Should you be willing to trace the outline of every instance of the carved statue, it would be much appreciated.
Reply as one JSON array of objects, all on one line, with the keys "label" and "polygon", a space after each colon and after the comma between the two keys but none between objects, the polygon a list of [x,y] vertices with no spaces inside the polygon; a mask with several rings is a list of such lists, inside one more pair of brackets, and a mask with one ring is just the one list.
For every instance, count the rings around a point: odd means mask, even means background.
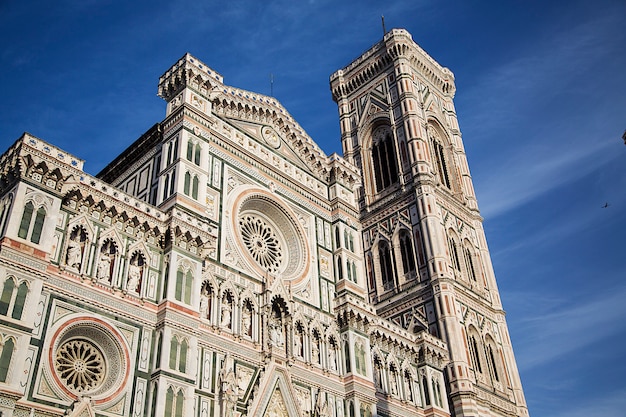
[{"label": "carved statue", "polygon": [[200,317],[204,319],[208,317],[207,315],[208,305],[208,296],[207,291],[203,290],[200,297],[200,304],[199,309]]},{"label": "carved statue", "polygon": [[298,356],[302,356],[303,347],[302,340],[302,333],[298,330],[296,330],[296,334],[294,338],[294,354]]},{"label": "carved statue", "polygon": [[318,339],[314,339],[312,346],[311,361],[316,364],[320,362],[320,358],[319,341]]},{"label": "carved statue", "polygon": [[335,371],[337,370],[336,353],[336,349],[334,345],[330,345],[329,354],[329,366],[331,370]]},{"label": "carved statue", "polygon": [[226,297],[225,297],[221,305],[221,314],[220,325],[225,328],[230,328],[231,326],[231,314],[232,310],[231,306]]},{"label": "carved statue", "polygon": [[390,372],[390,386],[391,394],[394,395],[398,395],[397,379],[397,375],[395,371],[391,371],[393,372]]},{"label": "carved statue", "polygon": [[82,249],[79,242],[76,240],[80,239],[77,236],[72,239],[70,239],[68,243],[67,254],[67,266],[75,268],[80,270],[82,258]]},{"label": "carved statue", "polygon": [[283,334],[282,323],[279,317],[273,317],[269,323],[270,343],[273,346],[279,347],[284,345]]},{"label": "carved statue", "polygon": [[251,316],[252,312],[246,307],[243,308],[242,321],[242,328],[241,330],[243,335],[251,336],[252,334],[252,318]]},{"label": "carved statue", "polygon": [[324,395],[321,389],[318,393],[315,408],[314,416],[317,417],[330,417],[329,414],[328,404],[324,398]]},{"label": "carved statue", "polygon": [[409,401],[413,401],[413,396],[411,382],[410,375],[409,377],[408,373],[404,379],[404,387],[406,399]]},{"label": "carved statue", "polygon": [[136,263],[136,261],[132,261],[129,265],[128,279],[127,286],[127,291],[137,292],[137,288],[139,284],[141,277],[141,268]]},{"label": "carved statue", "polygon": [[223,361],[223,365],[219,375],[220,388],[222,417],[234,417],[236,404],[239,394],[239,389],[237,383],[237,378],[235,373],[233,361],[229,354],[227,354]]},{"label": "carved statue", "polygon": [[100,255],[97,266],[97,278],[102,279],[110,279],[111,260],[110,255],[104,252],[101,252]]}]

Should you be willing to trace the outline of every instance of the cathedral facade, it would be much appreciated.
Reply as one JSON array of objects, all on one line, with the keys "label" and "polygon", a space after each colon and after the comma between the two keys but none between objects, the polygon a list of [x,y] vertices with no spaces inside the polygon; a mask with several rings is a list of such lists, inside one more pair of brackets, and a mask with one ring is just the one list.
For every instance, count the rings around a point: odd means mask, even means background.
[{"label": "cathedral facade", "polygon": [[275,98],[228,86],[220,74],[187,53],[159,79],[159,95],[167,102],[166,115],[96,176],[83,172],[83,160],[26,133],[0,157],[0,406],[1,416],[333,417],[528,416],[453,105],[454,76],[425,53],[404,30],[394,29],[363,55],[330,77],[331,91],[339,109],[343,155],[326,155]]}]

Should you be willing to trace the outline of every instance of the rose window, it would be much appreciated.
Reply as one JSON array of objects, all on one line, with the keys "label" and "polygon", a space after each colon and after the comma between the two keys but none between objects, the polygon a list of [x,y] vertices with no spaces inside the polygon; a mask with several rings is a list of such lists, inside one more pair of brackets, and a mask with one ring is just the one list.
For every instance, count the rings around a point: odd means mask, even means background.
[{"label": "rose window", "polygon": [[89,396],[96,404],[114,401],[128,387],[130,359],[128,348],[121,333],[115,328],[106,322],[98,318],[75,315],[61,324],[55,332],[48,348],[46,369],[52,380],[51,388],[62,395],[75,399],[85,395]]},{"label": "rose window", "polygon": [[255,261],[270,273],[274,273],[279,270],[283,260],[281,244],[279,239],[275,232],[267,222],[260,218],[251,214],[246,214],[239,219],[239,224],[243,241]]},{"label": "rose window", "polygon": [[92,344],[84,340],[71,340],[64,343],[57,351],[55,364],[55,368],[59,376],[65,383],[69,387],[77,392],[89,392],[97,388],[102,384],[105,374],[105,361],[101,352]]},{"label": "rose window", "polygon": [[310,264],[310,256],[305,234],[296,216],[287,206],[280,203],[274,196],[270,196],[261,191],[250,190],[238,195],[233,208],[232,226],[235,236],[238,249],[252,269],[256,269],[258,274],[264,276],[268,273],[281,279],[291,281],[291,285],[298,285],[304,278],[308,272]]}]

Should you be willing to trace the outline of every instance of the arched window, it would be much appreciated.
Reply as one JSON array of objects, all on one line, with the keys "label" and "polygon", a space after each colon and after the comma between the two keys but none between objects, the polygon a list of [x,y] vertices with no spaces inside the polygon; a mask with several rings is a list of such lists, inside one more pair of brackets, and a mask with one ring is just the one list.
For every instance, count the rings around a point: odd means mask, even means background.
[{"label": "arched window", "polygon": [[432,385],[435,402],[436,406],[443,407],[442,396],[441,397],[440,386],[439,381],[434,378],[432,378]]},{"label": "arched window", "polygon": [[162,338],[162,333],[159,332],[157,340],[157,349],[155,359],[155,368],[160,368],[161,366],[161,358],[163,341]]},{"label": "arched window", "polygon": [[449,176],[445,153],[444,148],[440,139],[437,133],[433,132],[431,139],[436,167],[437,174],[441,183],[444,184],[447,188],[451,189],[451,184]]},{"label": "arched window", "polygon": [[335,227],[335,239],[336,249],[337,249],[341,248],[341,244],[339,227]]},{"label": "arched window", "polygon": [[183,339],[180,345],[179,357],[178,364],[178,370],[183,373],[186,372],[188,345],[186,339]]},{"label": "arched window", "polygon": [[176,171],[175,169],[171,172],[169,188],[169,192],[168,196],[174,193],[175,189],[175,181],[176,175]]},{"label": "arched window", "polygon": [[39,207],[36,212],[34,222],[33,219],[33,214],[35,211],[35,207],[31,201],[28,201],[24,207],[23,214],[17,236],[23,239],[28,239],[33,243],[38,244],[40,241],[46,214],[44,207]]},{"label": "arched window", "polygon": [[171,417],[173,416],[174,396],[174,392],[171,386],[167,390],[166,394],[164,416],[167,417]]},{"label": "arched window", "polygon": [[15,300],[12,314],[12,318],[19,320],[21,319],[28,292],[28,286],[26,282],[22,282],[19,286]]},{"label": "arched window", "polygon": [[198,145],[200,144],[196,144],[194,154],[194,162],[196,165],[200,165],[201,149],[202,148]]},{"label": "arched window", "polygon": [[177,157],[178,149],[178,138],[173,139],[175,140],[169,142],[167,148],[167,165],[168,165],[172,164]]},{"label": "arched window", "polygon": [[198,197],[199,183],[199,179],[197,175],[195,175],[193,176],[192,185],[192,192],[191,194],[192,198],[197,199]]},{"label": "arched window", "polygon": [[414,254],[411,236],[406,230],[402,230],[399,237],[401,254],[403,267],[403,271],[405,275],[410,273],[415,272],[416,268],[415,259],[415,254]]},{"label": "arched window", "polygon": [[[499,376],[497,363],[495,354],[494,353],[494,349],[491,342],[488,342],[486,346],[486,353],[487,359],[492,376],[493,377],[495,381],[499,382]],[[496,351],[497,353],[497,349],[496,347]]]},{"label": "arched window", "polygon": [[343,278],[343,270],[342,259],[339,255],[337,258],[337,277],[338,281],[342,280]]},{"label": "arched window", "polygon": [[374,278],[373,267],[372,254],[368,253],[366,257],[367,272],[369,285],[371,290],[375,288],[375,283]]},{"label": "arched window", "polygon": [[183,417],[183,413],[184,397],[182,390],[179,390],[177,395],[176,395],[175,416],[176,417]]},{"label": "arched window", "polygon": [[189,196],[190,194],[191,179],[191,175],[190,172],[186,171],[184,177],[184,187],[183,191],[185,195]]},{"label": "arched window", "polygon": [[2,294],[0,297],[0,315],[7,315],[12,298],[14,289],[16,284],[13,278],[9,277],[4,283]]},{"label": "arched window", "polygon": [[468,244],[466,243],[464,250],[465,264],[467,272],[468,277],[473,281],[476,282],[477,280],[476,273],[474,265],[472,253],[470,249]]},{"label": "arched window", "polygon": [[177,370],[184,373],[186,371],[188,348],[188,343],[186,339],[182,339],[179,343],[178,336],[172,336],[170,343],[169,368],[173,370]]},{"label": "arched window", "polygon": [[428,381],[425,375],[422,378],[422,382],[424,394],[425,403],[427,406],[431,405],[431,401],[430,396],[428,385]]},{"label": "arched window", "polygon": [[196,165],[200,165],[201,148],[199,144],[193,141],[188,141],[187,146],[186,159],[190,161],[195,163]]},{"label": "arched window", "polygon": [[179,268],[177,272],[176,282],[175,289],[175,298],[177,301],[181,301],[187,304],[191,304],[191,295],[193,284],[193,274],[191,268],[186,269],[186,272],[183,268]]},{"label": "arched window", "polygon": [[346,373],[350,373],[351,371],[351,364],[350,351],[350,347],[348,342],[344,342],[344,353],[345,365]]},{"label": "arched window", "polygon": [[29,289],[28,284],[24,281],[17,287],[17,291],[15,291],[16,287],[16,283],[13,277],[10,277],[5,281],[0,299],[0,315],[8,315],[8,312],[12,309],[11,317],[17,320],[21,320]]},{"label": "arched window", "polygon": [[377,193],[398,181],[398,172],[395,148],[390,128],[387,126],[383,126],[376,129],[372,135],[372,155],[373,173]]},{"label": "arched window", "polygon": [[381,275],[381,279],[384,290],[388,290],[392,289],[394,284],[392,260],[391,251],[388,244],[385,242],[381,242],[379,249],[379,260]]},{"label": "arched window", "polygon": [[13,338],[8,338],[4,343],[2,347],[2,351],[0,355],[0,382],[6,382],[14,349],[14,342]]},{"label": "arched window", "polygon": [[470,354],[473,366],[476,371],[482,374],[482,367],[480,358],[479,353],[479,349],[477,340],[475,335],[471,334],[469,336],[469,346]]},{"label": "arched window", "polygon": [[178,339],[175,335],[171,338],[170,345],[169,366],[170,369],[177,369],[177,364],[178,352],[179,344]]},{"label": "arched window", "polygon": [[460,265],[458,251],[456,241],[448,233],[448,239],[449,255],[451,260],[452,268],[456,271],[460,271]]}]

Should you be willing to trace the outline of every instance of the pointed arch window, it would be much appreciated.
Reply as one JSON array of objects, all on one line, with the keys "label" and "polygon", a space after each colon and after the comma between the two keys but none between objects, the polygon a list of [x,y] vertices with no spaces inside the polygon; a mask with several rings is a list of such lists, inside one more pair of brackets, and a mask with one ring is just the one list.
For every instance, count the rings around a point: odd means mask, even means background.
[{"label": "pointed arch window", "polygon": [[183,190],[185,195],[189,196],[190,194],[191,176],[190,172],[186,171],[184,177],[184,188]]},{"label": "pointed arch window", "polygon": [[177,370],[184,373],[186,371],[188,348],[188,343],[186,339],[182,339],[179,343],[177,336],[173,336],[170,342],[169,368],[173,370]]},{"label": "pointed arch window", "polygon": [[449,253],[453,269],[456,271],[460,271],[460,264],[457,246],[456,241],[449,234],[448,237],[448,241]]},{"label": "pointed arch window", "polygon": [[192,180],[192,198],[197,199],[198,197],[199,183],[199,179],[197,175],[194,175],[193,179]]},{"label": "pointed arch window", "polygon": [[434,157],[436,166],[437,174],[439,177],[440,182],[450,189],[451,185],[446,158],[445,151],[440,139],[435,134],[431,139],[434,153]]},{"label": "pointed arch window", "polygon": [[425,404],[428,406],[432,405],[431,404],[430,394],[429,389],[428,381],[425,375],[423,376],[422,377],[422,383],[424,392]]},{"label": "pointed arch window", "polygon": [[493,349],[491,345],[492,344],[488,344],[486,354],[487,352],[487,356],[493,377],[494,377],[495,381],[499,382],[499,377],[497,365]]},{"label": "pointed arch window", "polygon": [[168,387],[168,389],[166,393],[165,404],[165,410],[164,416],[167,417],[171,417],[173,416],[174,396],[174,392],[172,388],[173,387]]},{"label": "pointed arch window", "polygon": [[[30,240],[32,243],[39,244],[45,220],[46,212],[44,207],[39,207],[35,212],[35,207],[31,201],[28,201],[24,207],[23,214],[18,232],[18,237]],[[33,213],[35,218],[33,219]]]},{"label": "pointed arch window", "polygon": [[25,304],[27,295],[29,290],[26,282],[23,282],[19,285],[13,308],[12,317],[14,319],[19,320],[21,319]]},{"label": "pointed arch window", "polygon": [[12,298],[15,286],[15,281],[10,276],[4,283],[2,294],[0,298],[0,315],[7,315]]},{"label": "pointed arch window", "polygon": [[15,346],[13,338],[9,337],[4,343],[2,347],[2,351],[0,354],[0,382],[6,382],[7,380],[8,374],[13,353]]},{"label": "pointed arch window", "polygon": [[399,240],[400,242],[400,248],[403,267],[403,271],[405,275],[415,272],[416,269],[415,256],[412,243],[411,235],[406,231],[404,230],[400,232]]},{"label": "pointed arch window", "polygon": [[196,142],[191,140],[187,142],[187,146],[186,159],[191,162],[192,162],[197,165],[200,165],[201,149],[200,145]]},{"label": "pointed arch window", "polygon": [[[16,284],[13,277],[9,277],[4,283],[2,293],[0,296],[0,315],[8,316],[8,312],[12,310],[11,317],[17,320],[21,320],[29,290],[28,284],[24,280],[18,287]],[[18,290],[16,292],[16,285]]]},{"label": "pointed arch window", "polygon": [[379,249],[379,261],[381,276],[382,285],[384,290],[388,290],[392,289],[394,284],[393,273],[392,258],[391,251],[387,242],[381,242]]},{"label": "pointed arch window", "polygon": [[183,413],[184,397],[182,390],[179,390],[176,396],[175,415],[175,417],[183,417]]},{"label": "pointed arch window", "polygon": [[181,301],[187,304],[191,304],[191,295],[193,284],[193,274],[191,268],[188,268],[186,271],[181,268],[179,268],[177,272],[176,284],[175,289],[175,298],[177,301]]},{"label": "pointed arch window", "polygon": [[374,131],[372,135],[372,154],[371,154],[376,192],[379,192],[398,181],[398,170],[396,158],[396,152],[390,127],[388,126],[381,126]]},{"label": "pointed arch window", "polygon": [[177,157],[178,149],[178,138],[175,138],[175,139],[169,142],[167,146],[167,165],[168,165],[172,164]]},{"label": "pointed arch window", "polygon": [[476,271],[474,265],[473,259],[472,252],[468,246],[468,244],[466,244],[464,250],[465,264],[467,272],[468,277],[473,281],[476,282],[477,280]]},{"label": "pointed arch window", "polygon": [[469,348],[473,366],[475,370],[482,374],[482,367],[479,354],[478,342],[477,341],[475,335],[469,335]]}]

